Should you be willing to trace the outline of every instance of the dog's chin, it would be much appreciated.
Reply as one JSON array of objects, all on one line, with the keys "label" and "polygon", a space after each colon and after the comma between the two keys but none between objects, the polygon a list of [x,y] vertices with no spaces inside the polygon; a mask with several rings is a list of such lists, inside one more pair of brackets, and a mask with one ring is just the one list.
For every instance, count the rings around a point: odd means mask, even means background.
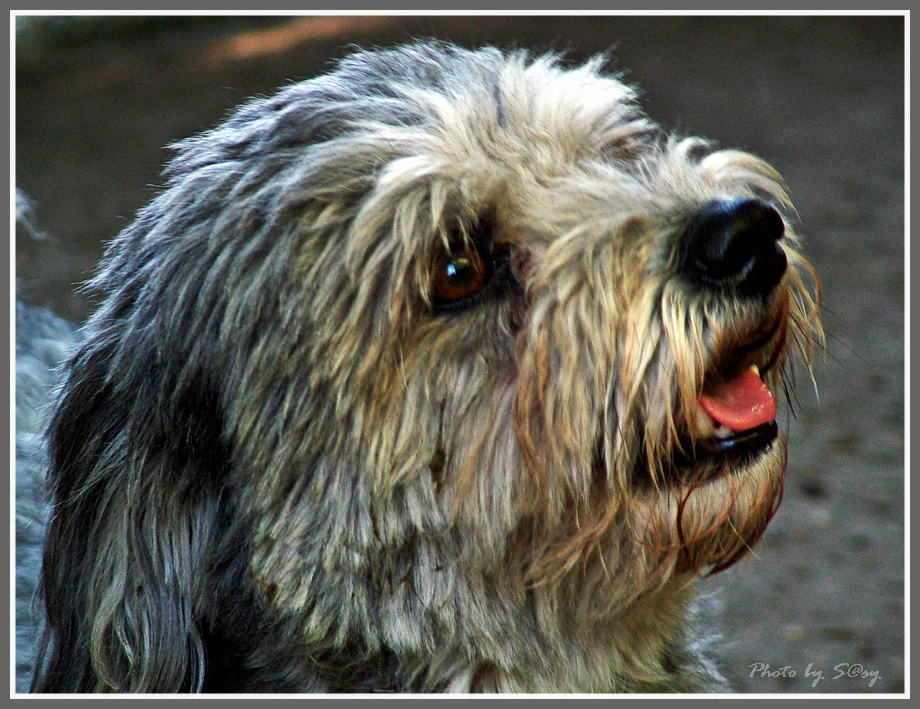
[{"label": "dog's chin", "polygon": [[671,475],[648,496],[648,507],[642,514],[648,514],[650,532],[646,540],[657,543],[664,539],[664,548],[679,549],[674,568],[676,572],[693,574],[715,573],[729,567],[746,554],[761,536],[775,513],[782,496],[786,464],[786,446],[775,420],[726,436],[697,439],[691,447],[674,455],[671,462]]}]

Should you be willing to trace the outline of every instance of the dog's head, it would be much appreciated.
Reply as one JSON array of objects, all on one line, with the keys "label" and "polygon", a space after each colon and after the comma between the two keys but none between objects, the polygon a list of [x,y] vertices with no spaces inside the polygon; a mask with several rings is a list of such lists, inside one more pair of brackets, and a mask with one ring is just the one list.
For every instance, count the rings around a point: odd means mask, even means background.
[{"label": "dog's head", "polygon": [[[699,573],[730,564],[758,538],[775,510],[782,488],[786,452],[774,419],[788,353],[797,346],[809,361],[819,331],[808,266],[784,217],[790,208],[778,174],[755,157],[665,136],[638,110],[632,89],[600,72],[600,62],[565,70],[555,59],[422,45],[349,57],[332,73],[246,105],[219,128],[180,144],[165,189],[112,244],[94,286],[106,294],[67,386],[52,435],[57,508],[45,578],[52,618],[74,593],[85,622],[71,621],[93,652],[95,673],[116,687],[200,682],[203,636],[227,622],[236,594],[312,648],[360,647],[418,654],[447,642],[467,654],[502,658],[510,665],[542,648],[520,637],[558,638],[623,615],[637,599]],[[185,650],[164,651],[167,633],[179,634]],[[63,577],[80,567],[85,575],[73,589]],[[155,649],[171,659],[144,665]]]}]

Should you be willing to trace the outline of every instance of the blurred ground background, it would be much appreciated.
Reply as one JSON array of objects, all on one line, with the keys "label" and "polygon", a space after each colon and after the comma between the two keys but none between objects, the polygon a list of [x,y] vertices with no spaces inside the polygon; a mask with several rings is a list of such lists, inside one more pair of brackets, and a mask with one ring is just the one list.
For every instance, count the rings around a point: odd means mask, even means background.
[{"label": "blurred ground background", "polygon": [[904,554],[905,428],[904,17],[396,17],[16,19],[15,180],[35,202],[36,223],[48,236],[16,243],[16,274],[20,296],[80,322],[93,306],[76,286],[89,276],[105,242],[131,221],[133,212],[153,196],[169,143],[211,126],[245,98],[324,71],[352,45],[383,45],[424,37],[441,37],[462,44],[566,50],[574,61],[613,48],[611,67],[642,88],[644,107],[654,119],[683,133],[707,136],[763,156],[785,175],[800,216],[806,252],[823,279],[827,355],[815,369],[819,398],[801,370],[794,418],[790,416],[790,463],[784,504],[753,556],[703,584],[705,591],[720,590],[725,641],[723,669],[741,692],[899,693],[905,691]]}]

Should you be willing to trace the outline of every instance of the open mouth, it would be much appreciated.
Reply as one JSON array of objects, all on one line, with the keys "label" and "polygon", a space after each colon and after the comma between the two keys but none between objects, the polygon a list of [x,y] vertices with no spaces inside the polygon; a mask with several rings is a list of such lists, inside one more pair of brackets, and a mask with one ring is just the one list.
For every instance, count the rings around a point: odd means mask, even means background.
[{"label": "open mouth", "polygon": [[778,427],[776,423],[777,405],[775,397],[762,379],[758,368],[753,365],[709,384],[697,399],[697,436],[695,448],[695,457],[730,456],[754,456],[771,444],[778,436]]},{"label": "open mouth", "polygon": [[[679,408],[672,421],[672,436],[667,436],[667,445],[655,451],[641,445],[633,464],[638,485],[661,479],[678,486],[689,484],[699,485],[723,476],[743,472],[772,451],[779,436],[777,398],[766,382],[776,379],[774,367],[782,367],[784,341],[776,329],[768,329],[762,334],[744,341],[736,341],[713,357],[703,381],[702,389],[689,403],[693,408],[689,417]],[[595,470],[600,479],[606,478],[604,439],[600,437],[595,455]]]}]

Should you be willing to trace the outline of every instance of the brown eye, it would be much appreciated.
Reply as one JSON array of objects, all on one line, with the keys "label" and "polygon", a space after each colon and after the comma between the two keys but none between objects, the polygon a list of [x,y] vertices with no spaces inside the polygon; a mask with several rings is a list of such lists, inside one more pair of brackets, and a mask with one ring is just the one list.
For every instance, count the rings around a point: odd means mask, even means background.
[{"label": "brown eye", "polygon": [[442,256],[436,264],[432,284],[432,291],[435,303],[441,306],[457,304],[477,294],[485,284],[487,279],[487,264],[479,253],[475,249],[463,248]]}]

